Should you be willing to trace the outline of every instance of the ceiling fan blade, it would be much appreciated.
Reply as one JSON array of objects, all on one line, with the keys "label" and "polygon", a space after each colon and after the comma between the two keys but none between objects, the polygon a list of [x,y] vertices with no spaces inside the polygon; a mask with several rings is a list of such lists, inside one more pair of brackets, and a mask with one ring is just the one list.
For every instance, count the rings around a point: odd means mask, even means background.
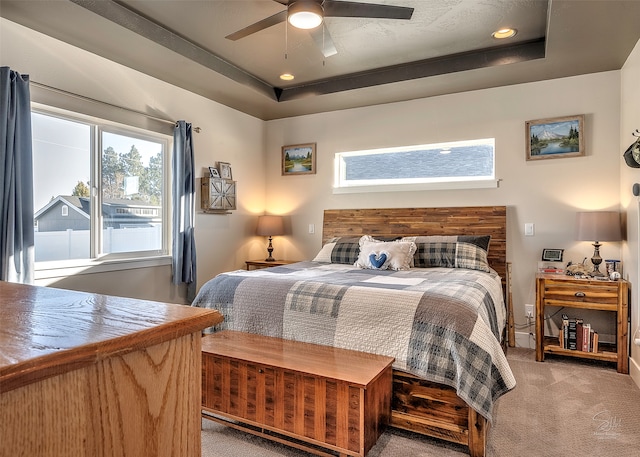
[{"label": "ceiling fan blade", "polygon": [[337,54],[337,50],[329,32],[327,27],[323,23],[323,27],[317,27],[309,31],[317,46],[319,47],[325,58]]},{"label": "ceiling fan blade", "polygon": [[247,36],[275,25],[286,21],[287,17],[287,11],[285,10],[255,23],[250,25],[227,36],[224,38],[234,41],[238,40]]},{"label": "ceiling fan blade", "polygon": [[350,17],[373,18],[398,19],[411,19],[414,9],[415,8],[396,6],[375,4],[371,3],[360,3],[345,1],[329,0],[325,0],[323,4],[324,12],[325,17]]}]

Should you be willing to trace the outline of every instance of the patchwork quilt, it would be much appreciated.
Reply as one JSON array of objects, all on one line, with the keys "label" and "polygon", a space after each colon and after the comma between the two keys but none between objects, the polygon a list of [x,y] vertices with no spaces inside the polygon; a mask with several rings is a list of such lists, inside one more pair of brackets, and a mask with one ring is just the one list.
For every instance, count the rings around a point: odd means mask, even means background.
[{"label": "patchwork quilt", "polygon": [[301,262],[293,264],[254,271],[240,270],[219,275],[206,283],[193,302],[193,306],[216,309],[223,314],[225,321],[207,331],[228,329],[373,353],[395,357],[394,368],[455,388],[459,397],[490,421],[495,400],[515,386],[515,380],[499,342],[506,318],[500,278],[493,270],[488,273],[475,270],[446,268],[415,268],[399,271],[362,269],[347,265],[315,262]]}]

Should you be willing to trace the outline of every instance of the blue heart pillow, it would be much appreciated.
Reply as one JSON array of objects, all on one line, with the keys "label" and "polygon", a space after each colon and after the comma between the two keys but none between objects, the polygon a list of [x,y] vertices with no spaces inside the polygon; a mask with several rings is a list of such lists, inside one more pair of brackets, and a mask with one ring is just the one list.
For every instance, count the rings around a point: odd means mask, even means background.
[{"label": "blue heart pillow", "polygon": [[376,269],[380,269],[383,266],[387,259],[387,257],[386,253],[381,253],[378,255],[375,253],[371,253],[369,256],[369,261],[372,266]]}]

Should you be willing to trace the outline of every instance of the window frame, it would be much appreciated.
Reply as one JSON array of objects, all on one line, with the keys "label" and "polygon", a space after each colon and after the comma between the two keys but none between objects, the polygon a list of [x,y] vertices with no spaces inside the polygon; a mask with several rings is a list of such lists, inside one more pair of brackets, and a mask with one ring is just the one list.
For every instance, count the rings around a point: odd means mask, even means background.
[{"label": "window frame", "polygon": [[[91,181],[90,192],[91,209],[90,220],[90,236],[89,259],[70,259],[34,262],[35,280],[79,274],[122,270],[171,264],[171,248],[172,228],[171,210],[172,206],[171,165],[173,138],[166,134],[147,130],[67,110],[32,102],[30,112],[88,125],[90,129],[90,177]],[[102,210],[95,214],[95,208],[102,208],[101,174],[102,136],[103,132],[161,143],[164,147],[162,170],[163,174],[162,187],[162,248],[157,250],[134,251],[115,253],[102,253],[102,229],[103,221]]]},{"label": "window frame", "polygon": [[[350,193],[404,191],[439,190],[497,188],[500,180],[496,178],[496,171],[495,138],[481,138],[483,139],[464,140],[407,146],[389,147],[372,149],[337,152],[334,156],[334,181],[333,194]],[[397,153],[426,150],[448,149],[468,145],[485,145],[490,144],[493,149],[492,177],[476,177],[470,176],[462,178],[458,177],[410,178],[363,179],[350,181],[346,181],[346,163],[343,157]]]}]

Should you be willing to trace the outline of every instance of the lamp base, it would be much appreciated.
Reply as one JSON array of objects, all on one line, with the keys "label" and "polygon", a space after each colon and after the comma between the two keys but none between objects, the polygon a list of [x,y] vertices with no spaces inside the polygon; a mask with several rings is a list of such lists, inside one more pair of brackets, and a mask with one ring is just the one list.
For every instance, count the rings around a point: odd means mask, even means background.
[{"label": "lamp base", "polygon": [[593,245],[594,247],[594,253],[591,259],[591,261],[594,267],[592,273],[591,271],[590,276],[595,277],[601,277],[606,276],[599,271],[599,267],[602,262],[602,259],[599,252],[599,249],[601,245],[597,240]]},{"label": "lamp base", "polygon": [[269,236],[269,244],[267,250],[269,255],[267,256],[269,257],[264,260],[268,262],[273,262],[277,260],[272,256],[273,249],[274,251],[272,244],[272,236]]}]

